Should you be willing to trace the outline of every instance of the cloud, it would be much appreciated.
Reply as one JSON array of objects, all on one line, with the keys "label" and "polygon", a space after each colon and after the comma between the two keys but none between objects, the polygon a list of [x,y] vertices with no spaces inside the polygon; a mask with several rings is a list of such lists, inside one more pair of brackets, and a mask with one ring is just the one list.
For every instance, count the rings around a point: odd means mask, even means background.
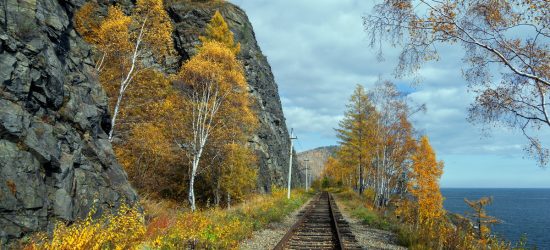
[{"label": "cloud", "polygon": [[[354,0],[276,0],[233,0],[232,2],[242,7],[247,13],[253,25],[259,44],[271,65],[278,85],[288,126],[294,128],[299,137],[297,151],[305,150],[320,146],[336,144],[337,140],[334,131],[345,110],[345,106],[356,84],[362,84],[368,88],[374,84],[380,77],[396,82],[401,90],[405,90],[410,100],[418,104],[426,103],[427,113],[413,115],[412,122],[419,133],[428,135],[440,159],[463,159],[459,161],[450,161],[447,166],[454,173],[460,170],[469,159],[477,159],[475,165],[488,171],[498,172],[497,163],[501,159],[513,158],[515,163],[532,164],[531,169],[537,169],[532,162],[521,160],[523,154],[521,147],[526,141],[521,135],[508,129],[499,127],[490,129],[491,137],[482,136],[480,127],[466,121],[469,106],[474,97],[469,93],[462,75],[464,49],[456,45],[437,45],[440,56],[438,61],[426,63],[420,70],[421,84],[412,85],[414,80],[410,77],[402,79],[392,79],[400,50],[389,46],[384,46],[385,60],[380,63],[377,59],[377,49],[368,48],[368,38],[362,27],[362,16],[370,11],[374,1]],[[444,183],[465,184],[467,173],[463,171],[461,177],[445,176]]]},{"label": "cloud", "polygon": [[289,126],[295,128],[306,128],[307,132],[315,132],[320,134],[329,135],[333,134],[329,128],[335,128],[338,124],[338,123],[342,118],[342,114],[334,115],[330,115],[322,114],[322,112],[316,112],[315,110],[307,109],[299,107],[291,107],[287,109],[286,108],[285,112],[287,119],[291,121]]}]

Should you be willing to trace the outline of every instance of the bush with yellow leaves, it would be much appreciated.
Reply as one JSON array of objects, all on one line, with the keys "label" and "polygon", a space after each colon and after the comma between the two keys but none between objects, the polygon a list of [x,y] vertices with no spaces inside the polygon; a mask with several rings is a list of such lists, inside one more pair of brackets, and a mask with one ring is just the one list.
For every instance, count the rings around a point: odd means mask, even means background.
[{"label": "bush with yellow leaves", "polygon": [[34,249],[57,250],[72,249],[127,249],[139,242],[143,239],[146,230],[142,215],[136,207],[131,207],[123,204],[116,213],[111,214],[107,214],[97,219],[93,219],[92,216],[96,211],[92,210],[86,219],[68,226],[61,222],[57,223],[51,238],[43,236],[28,248]]}]

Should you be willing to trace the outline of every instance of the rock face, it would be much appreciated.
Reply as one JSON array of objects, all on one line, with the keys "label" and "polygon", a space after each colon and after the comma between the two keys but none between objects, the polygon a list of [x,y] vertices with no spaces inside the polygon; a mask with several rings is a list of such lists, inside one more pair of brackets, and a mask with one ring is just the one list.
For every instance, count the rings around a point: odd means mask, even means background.
[{"label": "rock face", "polygon": [[74,30],[71,23],[72,12],[84,2],[48,0],[0,0],[0,213],[0,243],[40,230],[51,229],[57,220],[71,221],[85,217],[93,205],[100,212],[118,207],[122,202],[133,203],[137,200],[137,195],[128,183],[126,175],[116,160],[106,134],[110,127],[106,96],[99,84],[92,62],[89,58],[90,49]]},{"label": "rock face", "polygon": [[[116,160],[107,136],[110,126],[106,95],[99,84],[93,64],[90,49],[74,30],[71,20],[76,9],[83,4],[84,0],[2,0],[0,4],[0,144],[0,245],[12,239],[21,237],[39,230],[52,229],[57,220],[71,221],[86,216],[93,206],[100,212],[116,208],[122,203],[133,203],[137,201],[137,195],[128,182],[126,175]],[[243,10],[229,3],[210,4],[191,4],[183,2],[167,7],[175,25],[174,39],[180,56],[179,61],[165,70],[172,73],[195,52],[195,48],[199,43],[198,37],[215,11],[219,10],[226,19],[241,46],[240,58],[244,65],[251,95],[256,99],[255,105],[260,122],[260,128],[250,141],[251,146],[257,151],[259,163],[258,185],[262,191],[270,192],[271,185],[286,186],[290,142],[276,84],[269,65],[256,42],[252,26]],[[293,167],[293,186],[303,183],[303,175],[296,161]],[[131,5],[131,1],[116,1],[122,5]]]},{"label": "rock face", "polygon": [[[220,11],[234,34],[236,41],[241,43],[241,51],[238,58],[243,62],[250,93],[255,98],[255,106],[260,122],[260,128],[250,141],[258,156],[259,169],[258,174],[258,186],[262,191],[269,192],[272,185],[286,186],[288,173],[290,145],[289,133],[287,129],[277,86],[272,73],[270,65],[258,46],[252,26],[243,10],[230,3],[209,4],[192,3],[184,1],[166,7],[175,25],[175,31],[174,36],[176,49],[180,55],[180,64],[196,53],[196,47],[200,44],[199,37],[216,10]],[[305,179],[296,161],[293,165],[293,174],[292,181],[294,186],[301,185]]]}]

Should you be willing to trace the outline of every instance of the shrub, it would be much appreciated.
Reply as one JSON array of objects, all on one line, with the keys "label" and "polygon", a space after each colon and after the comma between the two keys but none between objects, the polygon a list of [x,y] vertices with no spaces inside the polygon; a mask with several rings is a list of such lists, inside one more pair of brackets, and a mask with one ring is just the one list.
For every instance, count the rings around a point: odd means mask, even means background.
[{"label": "shrub", "polygon": [[398,228],[397,233],[397,240],[398,244],[411,248],[411,249],[416,248],[423,248],[420,244],[420,239],[418,234],[411,226],[405,225],[403,225]]},{"label": "shrub", "polygon": [[142,215],[136,207],[130,207],[122,204],[117,213],[107,214],[95,220],[91,218],[95,211],[91,211],[86,219],[68,226],[60,222],[56,224],[52,237],[40,237],[32,246],[33,249],[44,249],[48,250],[69,249],[127,249],[131,246],[139,242],[145,235],[145,227]]},{"label": "shrub", "polygon": [[345,200],[349,200],[356,199],[358,198],[358,194],[353,191],[352,189],[348,188],[347,189],[343,189],[339,192],[338,196]]},{"label": "shrub", "polygon": [[369,201],[373,201],[375,196],[375,190],[372,188],[368,188],[364,190],[363,195],[364,200]]}]

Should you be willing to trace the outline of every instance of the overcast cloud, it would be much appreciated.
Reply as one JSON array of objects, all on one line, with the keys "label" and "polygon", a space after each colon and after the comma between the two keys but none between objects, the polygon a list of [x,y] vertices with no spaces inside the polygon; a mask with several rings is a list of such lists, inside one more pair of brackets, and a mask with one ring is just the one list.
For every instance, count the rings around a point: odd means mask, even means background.
[{"label": "overcast cloud", "polygon": [[427,113],[414,115],[413,123],[420,132],[429,136],[439,158],[446,162],[445,173],[442,179],[442,187],[550,187],[550,170],[539,169],[532,160],[524,159],[522,148],[525,141],[518,133],[502,128],[491,129],[490,137],[482,136],[481,128],[466,121],[468,107],[473,98],[468,92],[461,74],[463,49],[456,47],[440,47],[441,60],[425,65],[421,71],[421,84],[411,87],[412,79],[395,79],[391,76],[396,66],[399,49],[385,48],[385,61],[379,62],[376,58],[376,51],[368,47],[367,35],[363,30],[361,17],[370,11],[373,1],[349,0],[231,0],[246,11],[254,28],[257,40],[272,67],[279,89],[288,128],[294,128],[299,139],[295,150],[302,151],[321,146],[338,144],[334,131],[342,117],[346,103],[356,84],[361,84],[369,88],[381,77],[395,82],[399,87],[410,92],[409,98],[416,103],[426,103]]}]

